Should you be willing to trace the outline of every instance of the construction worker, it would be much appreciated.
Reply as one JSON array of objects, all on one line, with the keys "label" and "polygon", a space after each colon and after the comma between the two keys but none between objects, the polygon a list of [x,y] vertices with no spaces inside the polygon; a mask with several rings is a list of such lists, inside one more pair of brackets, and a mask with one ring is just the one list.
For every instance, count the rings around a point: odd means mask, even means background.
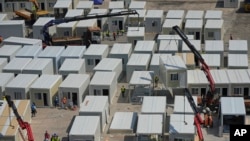
[{"label": "construction worker", "polygon": [[126,90],[124,86],[124,84],[121,88],[122,97],[124,98],[125,96],[125,90]]},{"label": "construction worker", "polygon": [[155,84],[155,87],[159,87],[158,86],[159,79],[158,76],[155,76],[154,80]]},{"label": "construction worker", "polygon": [[66,109],[67,98],[65,97],[63,97],[62,102],[62,108],[65,108]]}]

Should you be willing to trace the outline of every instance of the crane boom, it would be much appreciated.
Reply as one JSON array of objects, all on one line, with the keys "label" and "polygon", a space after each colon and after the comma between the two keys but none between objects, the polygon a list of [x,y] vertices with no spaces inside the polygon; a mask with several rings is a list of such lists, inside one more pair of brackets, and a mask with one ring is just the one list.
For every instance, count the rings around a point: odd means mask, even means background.
[{"label": "crane boom", "polygon": [[34,139],[31,127],[29,123],[24,121],[23,120],[19,114],[16,107],[14,103],[11,99],[12,98],[8,95],[5,96],[5,97],[8,104],[10,108],[12,108],[14,115],[15,115],[19,125],[23,131],[25,128],[27,131],[28,141],[34,141]]},{"label": "crane boom", "polygon": [[48,28],[52,26],[57,25],[63,23],[68,23],[68,22],[84,20],[93,19],[108,17],[118,16],[127,15],[133,15],[137,14],[138,16],[138,21],[139,19],[139,13],[135,10],[126,10],[128,11],[124,11],[112,13],[105,14],[91,15],[84,16],[84,15],[72,17],[59,19],[52,20],[47,23],[44,25],[42,30],[44,38],[45,44],[47,44],[48,45],[51,41],[52,40],[48,32]]}]

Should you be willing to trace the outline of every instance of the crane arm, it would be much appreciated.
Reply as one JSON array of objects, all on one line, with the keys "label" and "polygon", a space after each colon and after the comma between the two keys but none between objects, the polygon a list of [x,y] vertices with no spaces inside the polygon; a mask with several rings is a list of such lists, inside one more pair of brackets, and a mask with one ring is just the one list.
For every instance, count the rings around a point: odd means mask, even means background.
[{"label": "crane arm", "polygon": [[68,23],[68,22],[84,20],[93,19],[108,17],[118,16],[127,15],[132,15],[137,14],[138,16],[138,21],[139,19],[139,15],[137,11],[135,10],[127,10],[129,11],[124,11],[112,13],[104,14],[92,15],[82,16],[84,15],[72,17],[59,19],[52,20],[47,23],[44,25],[42,30],[44,38],[45,44],[47,44],[48,45],[51,40],[51,38],[48,32],[48,28],[52,26],[57,25],[63,23]]},{"label": "crane arm", "polygon": [[19,125],[23,131],[25,128],[27,131],[28,141],[34,141],[34,139],[31,127],[29,123],[28,122],[24,122],[19,114],[15,105],[13,101],[12,101],[10,96],[8,95],[5,96],[5,97],[8,104],[10,108],[12,108],[14,115],[15,115]]}]

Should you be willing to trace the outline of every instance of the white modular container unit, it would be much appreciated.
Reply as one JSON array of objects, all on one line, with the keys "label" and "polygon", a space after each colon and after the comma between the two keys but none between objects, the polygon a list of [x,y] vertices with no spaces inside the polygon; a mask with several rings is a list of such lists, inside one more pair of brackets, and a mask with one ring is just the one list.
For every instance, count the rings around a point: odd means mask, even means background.
[{"label": "white modular container unit", "polygon": [[42,46],[42,40],[38,39],[27,38],[17,37],[12,37],[14,36],[7,38],[3,40],[3,44],[8,45],[23,45],[21,46],[25,45],[29,45]]},{"label": "white modular container unit", "polygon": [[196,66],[194,54],[192,53],[177,53],[174,55],[180,56],[185,63],[187,67],[187,69],[195,69]]},{"label": "white modular container unit", "polygon": [[211,19],[207,20],[207,21],[204,28],[204,40],[223,40],[224,36],[224,27],[223,29],[224,20],[209,20]]},{"label": "white modular container unit", "polygon": [[3,68],[7,65],[8,61],[7,58],[0,58],[0,73],[1,73]]},{"label": "white modular container unit", "polygon": [[219,94],[221,96],[229,96],[229,92],[230,82],[228,76],[226,72],[227,71],[222,69],[220,70],[211,70],[211,73],[213,78],[216,85],[216,94]]},{"label": "white modular container unit", "polygon": [[184,62],[181,58],[180,56],[160,56],[160,75],[162,79],[162,81],[165,86],[165,87],[176,88],[183,88],[187,86],[187,68]]},{"label": "white modular container unit", "polygon": [[126,81],[129,82],[133,73],[133,71],[147,71],[148,69],[151,57],[151,55],[149,54],[138,54],[133,53],[130,57],[126,66]]},{"label": "white modular container unit", "polygon": [[154,87],[152,79],[153,81],[154,77],[154,73],[151,71],[133,71],[132,74],[131,78],[129,82],[129,90],[132,90],[133,90],[133,93],[131,95],[131,91],[129,91],[128,97],[129,95],[129,101],[136,104],[141,104],[143,96],[151,96]]},{"label": "white modular container unit", "polygon": [[250,95],[249,96],[250,90],[249,92],[250,86],[249,70],[247,69],[230,69],[226,70],[226,71],[229,78],[230,83],[229,92],[230,95],[227,96],[240,96],[249,97]]},{"label": "white modular container unit", "polygon": [[13,59],[3,68],[2,72],[14,73],[16,77],[16,75],[22,73],[24,68],[33,60],[30,58],[15,58]]},{"label": "white modular container unit", "polygon": [[67,46],[67,47],[62,53],[60,56],[60,61],[62,65],[64,61],[64,60],[69,58],[74,59],[80,59],[82,58],[84,53],[86,50],[86,46]]},{"label": "white modular container unit", "polygon": [[136,10],[136,11],[139,15],[139,19],[137,14],[132,15],[128,15],[128,26],[134,27],[137,26],[143,27],[144,26],[145,18],[145,17],[147,10],[143,9],[145,10]]},{"label": "white modular container unit", "polygon": [[[190,105],[189,101],[188,103],[188,98],[185,96],[175,95],[174,101],[174,105],[173,114],[182,114],[193,115],[195,114],[191,106]],[[198,106],[197,103],[197,96],[193,96],[194,102],[195,105]]]},{"label": "white modular container unit", "polygon": [[84,10],[84,15],[88,15],[90,11],[94,8],[94,2],[92,1],[79,1],[76,7],[76,9],[80,9]]},{"label": "white modular container unit", "polygon": [[155,54],[157,53],[153,54],[150,62],[149,70],[154,72],[155,77],[156,76],[160,76],[160,56],[166,56],[168,55],[173,56],[170,54],[157,54],[159,53]]},{"label": "white modular container unit", "polygon": [[38,75],[32,74],[19,74],[5,86],[5,91],[6,95],[10,95],[11,99],[20,100],[29,99],[30,97],[30,93],[29,89],[32,84],[38,79]]},{"label": "white modular container unit", "polygon": [[137,113],[135,112],[115,112],[113,117],[112,122],[109,129],[109,133],[113,133],[112,134],[116,133],[120,133],[133,134],[136,126],[137,117]]},{"label": "white modular container unit", "polygon": [[214,41],[210,40],[206,40],[208,41],[205,41],[205,46],[204,50],[206,54],[220,54],[220,61],[221,61],[220,63],[223,68],[224,64],[224,41],[222,40],[218,40]]},{"label": "white modular container unit", "polygon": [[183,20],[185,16],[185,11],[183,10],[168,10],[166,17],[166,19],[181,19],[183,22]]},{"label": "white modular container unit", "polygon": [[248,41],[246,40],[229,40],[229,45],[228,52],[232,54],[238,54],[236,53],[241,54],[248,54]]},{"label": "white modular container unit", "polygon": [[160,33],[162,29],[162,24],[164,21],[164,14],[163,10],[148,10],[146,15],[145,18],[145,31],[146,33],[150,32],[153,33],[151,32],[156,33]]},{"label": "white modular container unit", "polygon": [[131,1],[131,2],[128,9],[133,10],[141,10],[146,9],[146,1]]},{"label": "white modular container unit", "polygon": [[248,61],[248,54],[228,54],[228,61],[227,65],[228,69],[248,69],[249,62]]},{"label": "white modular container unit", "polygon": [[85,62],[85,60],[83,59],[65,59],[65,60],[61,66],[58,72],[60,74],[64,77],[62,78],[66,78],[69,74],[73,73],[71,74],[82,74],[86,73]]},{"label": "white modular container unit", "polygon": [[90,95],[86,96],[83,102],[81,103],[79,111],[79,116],[98,116],[100,120],[100,131],[103,132],[104,132],[105,127],[108,123],[109,118],[110,114],[109,104],[108,100],[108,96],[88,96]]},{"label": "white modular container unit", "polygon": [[169,135],[169,141],[175,141],[180,139],[191,140],[196,140],[198,135],[197,135],[196,131],[196,127],[193,125],[194,119],[194,115],[176,114],[171,114],[170,117]]},{"label": "white modular container unit", "polygon": [[101,141],[100,121],[100,117],[98,116],[76,116],[74,120],[68,135],[69,137],[69,141]]},{"label": "white modular container unit", "polygon": [[[39,17],[33,25],[32,27],[33,31],[33,38],[35,39],[39,39],[44,40],[44,36],[43,35],[42,30],[45,24],[52,20],[56,19],[52,17]],[[56,33],[56,26],[52,26],[48,28],[48,33],[53,37]]]},{"label": "white modular container unit", "polygon": [[165,53],[174,55],[174,54],[179,52],[179,46],[180,46],[178,41],[176,40],[161,40],[159,46],[158,53]]},{"label": "white modular container unit", "polygon": [[[220,54],[201,54],[201,55],[206,63],[209,67],[211,69],[220,69],[221,67],[221,65]],[[201,67],[201,64],[200,65]]]},{"label": "white modular container unit", "polygon": [[93,76],[89,85],[89,95],[99,95],[108,96],[109,100],[110,105],[111,104],[114,97],[117,91],[117,84],[116,72],[104,72],[96,71]]},{"label": "white modular container unit", "polygon": [[84,36],[87,31],[89,27],[96,27],[97,25],[97,19],[89,19],[87,20],[82,20],[77,23],[75,28],[76,34],[76,36],[80,37]]},{"label": "white modular container unit", "polygon": [[185,25],[185,33],[189,35],[194,35],[194,39],[197,40],[201,40],[202,38],[203,24],[203,20],[199,19],[194,20],[192,19],[187,19]]},{"label": "white modular container unit", "polygon": [[6,58],[8,62],[10,61],[14,58],[16,54],[22,47],[21,45],[3,45],[0,49],[0,58]]},{"label": "white modular container unit", "polygon": [[42,46],[36,46],[28,45],[24,45],[23,48],[20,49],[15,55],[16,58],[30,58],[34,59],[32,58],[37,58],[38,55],[42,50],[43,49]]},{"label": "white modular container unit", "polygon": [[[127,30],[126,27],[127,17],[129,16],[125,15],[121,15],[123,16],[119,16],[109,17],[108,20],[108,28],[110,32],[116,32],[118,30]],[[127,11],[127,9],[114,9],[110,12],[112,13],[115,13],[123,11]]]},{"label": "white modular container unit", "polygon": [[124,2],[120,1],[110,1],[108,5],[108,9],[111,11],[115,9],[124,9]]},{"label": "white modular container unit", "polygon": [[69,74],[64,81],[60,84],[59,89],[59,97],[57,98],[62,99],[63,97],[67,97],[69,102],[72,102],[74,106],[75,105],[79,107],[80,107],[80,105],[83,101],[88,91],[88,87],[90,80],[90,75],[86,74]]},{"label": "white modular container unit", "polygon": [[224,4],[223,7],[226,8],[239,8],[241,0],[230,0],[232,1],[227,0],[223,0]]},{"label": "white modular container unit", "polygon": [[[45,10],[49,10],[47,11],[52,12],[54,11],[54,6],[57,0],[50,0],[49,2],[45,0],[44,2],[45,6]],[[40,0],[37,1],[39,2]],[[42,6],[42,3],[41,4]],[[41,8],[42,8],[42,7],[41,6]]]},{"label": "white modular container unit", "polygon": [[54,8],[54,14],[56,19],[59,18],[64,18],[68,10],[69,9],[73,9],[73,5],[72,2],[74,1],[68,0],[57,0],[55,4],[54,5],[53,10]]},{"label": "white modular container unit", "polygon": [[165,34],[176,34],[176,33],[172,28],[172,27],[177,25],[178,26],[182,29],[182,23],[183,25],[182,20],[183,19],[165,19],[164,23],[163,21],[162,29],[162,33]]},{"label": "white modular container unit", "polygon": [[[202,51],[201,45],[201,41],[199,40],[195,40],[191,39],[189,40],[192,45],[194,46],[197,51],[201,53]],[[180,53],[181,52],[188,53],[192,53],[192,52],[188,46],[187,47],[186,43],[183,43],[181,49]]]},{"label": "white modular container unit", "polygon": [[206,24],[207,20],[219,20],[223,19],[223,11],[221,10],[206,10],[205,12],[205,16],[204,17],[205,22]]},{"label": "white modular container unit", "polygon": [[156,45],[155,41],[151,40],[144,40],[140,41],[137,41],[137,42],[134,49],[134,53],[142,53],[149,54],[153,55],[156,49]]},{"label": "white modular container unit", "polygon": [[67,13],[66,13],[65,17],[70,17],[79,16],[83,15],[84,11],[83,9],[68,9]]},{"label": "white modular container unit", "polygon": [[22,73],[29,74],[38,74],[40,76],[43,74],[49,74],[53,75],[54,73],[53,64],[53,60],[49,58],[35,58],[31,60],[31,62],[26,65],[22,72]]},{"label": "white modular container unit", "polygon": [[137,42],[137,41],[141,40],[145,40],[145,27],[128,27],[127,36],[127,42],[132,43],[132,46],[135,47],[135,46]]},{"label": "white modular container unit", "polygon": [[58,73],[58,69],[59,69],[61,65],[60,60],[60,56],[64,50],[65,50],[63,46],[47,46],[38,56],[38,58],[51,58],[53,61],[53,66],[55,75],[56,74]]},{"label": "white modular container unit", "polygon": [[185,17],[184,23],[186,23],[187,20],[202,20],[202,22],[205,14],[206,13],[202,10],[188,10]]},{"label": "white modular container unit", "polygon": [[0,16],[0,21],[4,21],[9,20],[7,14],[3,13],[1,13]]},{"label": "white modular container unit", "polygon": [[91,44],[88,49],[84,52],[84,56],[83,57],[85,60],[86,72],[92,72],[94,67],[99,63],[102,59],[107,57],[109,52],[109,48],[108,45],[104,44]]},{"label": "white modular container unit", "polygon": [[146,140],[150,140],[152,136],[153,137],[157,140],[162,140],[163,132],[163,120],[162,115],[143,114],[139,114],[138,116],[138,120],[136,133],[137,139],[139,141]]},{"label": "white modular container unit", "polygon": [[100,71],[109,72],[116,72],[116,77],[118,82],[121,79],[122,75],[121,76],[122,72],[122,59],[112,58],[103,58],[93,69],[94,72]]},{"label": "white modular container unit", "polygon": [[134,0],[111,0],[114,1],[122,1],[124,3],[124,7],[127,8],[129,8],[130,3]]},{"label": "white modular container unit", "polygon": [[5,87],[9,82],[15,78],[14,74],[12,73],[0,73],[0,81],[1,79],[0,84],[0,99],[3,99],[3,97],[5,94]]},{"label": "white modular container unit", "polygon": [[[97,26],[101,29],[106,29],[107,27],[107,19],[109,19],[106,17],[101,18],[97,18]],[[108,9],[91,9],[91,12],[90,10],[89,15],[94,15],[107,14],[108,13]]]},{"label": "white modular container unit", "polygon": [[126,69],[126,65],[129,59],[133,49],[132,48],[132,44],[130,43],[114,43],[112,48],[111,49],[108,57],[111,58],[118,58],[122,59],[123,71],[127,70]]},{"label": "white modular container unit", "polygon": [[39,107],[53,107],[53,102],[54,98],[57,94],[58,92],[58,88],[62,81],[62,79],[61,75],[52,75],[42,74],[30,87],[30,101],[36,103],[36,106]]},{"label": "white modular container unit", "polygon": [[26,36],[25,21],[23,20],[7,20],[3,21],[0,21],[0,27],[1,35],[4,39],[8,38],[12,36],[20,37],[24,37]]}]

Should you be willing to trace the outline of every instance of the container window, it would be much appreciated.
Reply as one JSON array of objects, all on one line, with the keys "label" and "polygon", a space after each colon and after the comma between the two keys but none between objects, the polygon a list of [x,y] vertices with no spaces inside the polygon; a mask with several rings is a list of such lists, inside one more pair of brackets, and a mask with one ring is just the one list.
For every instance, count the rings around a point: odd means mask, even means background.
[{"label": "container window", "polygon": [[37,100],[41,100],[42,98],[41,93],[36,93],[34,94],[35,96],[36,101]]},{"label": "container window", "polygon": [[64,34],[64,36],[69,36],[69,31],[65,31]]},{"label": "container window", "polygon": [[209,38],[213,38],[214,36],[214,32],[208,32],[208,36]]},{"label": "container window", "polygon": [[14,98],[17,99],[21,99],[21,92],[14,92]]},{"label": "container window", "polygon": [[175,81],[178,80],[178,74],[177,73],[175,74],[171,74],[171,81]]},{"label": "container window", "polygon": [[192,94],[194,94],[198,95],[199,91],[199,89],[197,88],[192,88],[191,90]]},{"label": "container window", "polygon": [[234,88],[234,94],[237,95],[241,95],[242,93],[242,89],[240,88]]},{"label": "container window", "polygon": [[20,7],[23,8],[25,8],[25,3],[20,3]]},{"label": "container window", "polygon": [[87,59],[87,64],[90,65],[94,65],[93,60],[94,59]]}]

